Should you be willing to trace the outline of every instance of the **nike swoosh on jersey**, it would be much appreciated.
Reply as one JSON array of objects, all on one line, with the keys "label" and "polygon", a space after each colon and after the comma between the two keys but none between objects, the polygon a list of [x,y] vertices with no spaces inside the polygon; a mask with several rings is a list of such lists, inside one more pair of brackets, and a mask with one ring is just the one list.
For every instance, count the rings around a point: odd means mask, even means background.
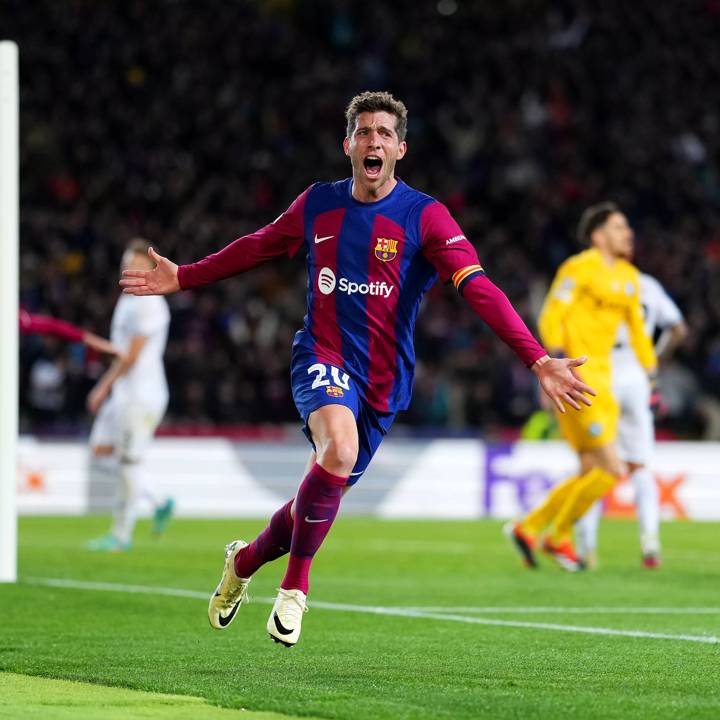
[{"label": "nike swoosh on jersey", "polygon": [[317,244],[329,239],[333,239],[334,235],[319,237],[315,233],[314,242]]},{"label": "nike swoosh on jersey", "polygon": [[305,521],[309,523],[316,523],[327,522],[328,520],[327,518],[323,519],[312,519],[307,516],[306,515],[305,520]]}]

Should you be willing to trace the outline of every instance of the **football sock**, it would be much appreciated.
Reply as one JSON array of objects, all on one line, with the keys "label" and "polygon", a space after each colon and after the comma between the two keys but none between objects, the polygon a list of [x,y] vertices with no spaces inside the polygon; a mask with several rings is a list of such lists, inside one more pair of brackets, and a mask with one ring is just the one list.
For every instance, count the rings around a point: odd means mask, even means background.
[{"label": "football sock", "polygon": [[617,479],[613,474],[596,466],[589,471],[575,484],[570,493],[566,496],[553,521],[550,531],[550,540],[554,543],[559,543],[569,539],[572,531],[573,524],[586,513],[590,506],[597,500],[603,497],[613,486]]},{"label": "football sock", "polygon": [[158,497],[155,485],[151,480],[149,475],[146,473],[140,473],[138,479],[139,481],[137,490],[139,502],[146,501],[155,509],[159,507],[163,504]]},{"label": "football sock", "polygon": [[123,542],[130,542],[134,528],[140,511],[146,478],[140,463],[120,462],[121,486],[115,511],[112,532],[115,538]]},{"label": "football sock", "polygon": [[293,526],[289,561],[287,570],[281,585],[282,589],[298,589],[307,595],[308,589],[308,575],[313,558],[328,533],[337,514],[344,488],[349,478],[334,475],[315,463],[301,484],[296,497],[295,520]]},{"label": "football sock", "polygon": [[577,522],[575,526],[578,553],[583,557],[586,557],[597,549],[598,533],[599,524],[602,513],[602,501],[596,501],[585,514]]},{"label": "football sock", "polygon": [[237,554],[235,559],[234,568],[237,575],[242,578],[248,578],[256,572],[261,566],[286,554],[290,549],[293,527],[293,520],[291,515],[292,499],[274,513],[268,525],[255,540]]},{"label": "football sock", "polygon": [[659,552],[659,497],[657,485],[653,474],[648,467],[640,467],[631,474],[631,480],[635,489],[636,504],[640,530],[641,543],[643,552]]},{"label": "football sock", "polygon": [[552,488],[542,503],[525,517],[520,523],[521,527],[532,535],[536,535],[542,532],[546,526],[550,523],[558,511],[566,497],[581,478],[581,476],[576,475],[558,484]]},{"label": "football sock", "polygon": [[91,455],[88,468],[91,477],[101,480],[105,479],[109,476],[115,477],[117,475],[119,462],[116,455],[100,455],[99,456]]},{"label": "football sock", "polygon": [[90,511],[106,510],[109,504],[114,505],[120,484],[120,472],[119,461],[116,455],[97,455],[91,454],[88,465],[88,499]]}]

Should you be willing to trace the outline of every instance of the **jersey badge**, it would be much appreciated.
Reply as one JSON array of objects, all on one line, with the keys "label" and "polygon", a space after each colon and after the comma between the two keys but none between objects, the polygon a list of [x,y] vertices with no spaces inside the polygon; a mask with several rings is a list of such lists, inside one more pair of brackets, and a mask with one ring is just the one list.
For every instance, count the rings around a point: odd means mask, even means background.
[{"label": "jersey badge", "polygon": [[331,397],[344,397],[344,391],[339,387],[331,385],[327,385],[326,388],[326,394]]},{"label": "jersey badge", "polygon": [[397,248],[398,240],[378,237],[376,246],[374,251],[376,258],[384,262],[388,262],[394,260],[397,254]]},{"label": "jersey badge", "polygon": [[562,302],[568,303],[572,300],[575,283],[574,279],[570,278],[565,278],[561,284],[554,293],[556,298]]},{"label": "jersey badge", "polygon": [[603,427],[602,423],[598,422],[594,422],[590,424],[588,429],[589,433],[592,438],[596,438],[600,436],[603,431]]}]

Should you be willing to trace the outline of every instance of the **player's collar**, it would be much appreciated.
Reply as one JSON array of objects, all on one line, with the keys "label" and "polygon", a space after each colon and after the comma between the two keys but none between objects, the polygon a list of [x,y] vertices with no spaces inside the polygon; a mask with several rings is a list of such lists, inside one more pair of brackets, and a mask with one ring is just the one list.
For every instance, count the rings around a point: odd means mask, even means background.
[{"label": "player's collar", "polygon": [[395,176],[396,184],[394,188],[386,196],[381,199],[376,201],[364,202],[356,199],[352,194],[353,186],[353,179],[351,176],[348,180],[348,187],[347,192],[351,203],[357,206],[364,207],[370,207],[377,208],[390,202],[395,197],[402,192],[406,185],[398,176]]}]

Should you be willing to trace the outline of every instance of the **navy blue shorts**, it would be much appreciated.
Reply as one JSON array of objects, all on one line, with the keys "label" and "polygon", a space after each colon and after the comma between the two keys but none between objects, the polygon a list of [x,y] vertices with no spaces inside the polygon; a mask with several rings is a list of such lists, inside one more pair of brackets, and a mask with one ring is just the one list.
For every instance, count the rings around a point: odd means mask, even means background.
[{"label": "navy blue shorts", "polygon": [[355,381],[346,373],[335,366],[317,361],[316,357],[307,353],[292,357],[291,378],[293,398],[297,408],[304,422],[303,431],[311,444],[315,447],[307,422],[310,414],[319,408],[331,404],[344,405],[352,411],[356,420],[359,439],[359,448],[357,462],[346,485],[354,485],[367,468],[378,447],[394,422],[395,413],[381,413],[370,406],[359,393]]}]

